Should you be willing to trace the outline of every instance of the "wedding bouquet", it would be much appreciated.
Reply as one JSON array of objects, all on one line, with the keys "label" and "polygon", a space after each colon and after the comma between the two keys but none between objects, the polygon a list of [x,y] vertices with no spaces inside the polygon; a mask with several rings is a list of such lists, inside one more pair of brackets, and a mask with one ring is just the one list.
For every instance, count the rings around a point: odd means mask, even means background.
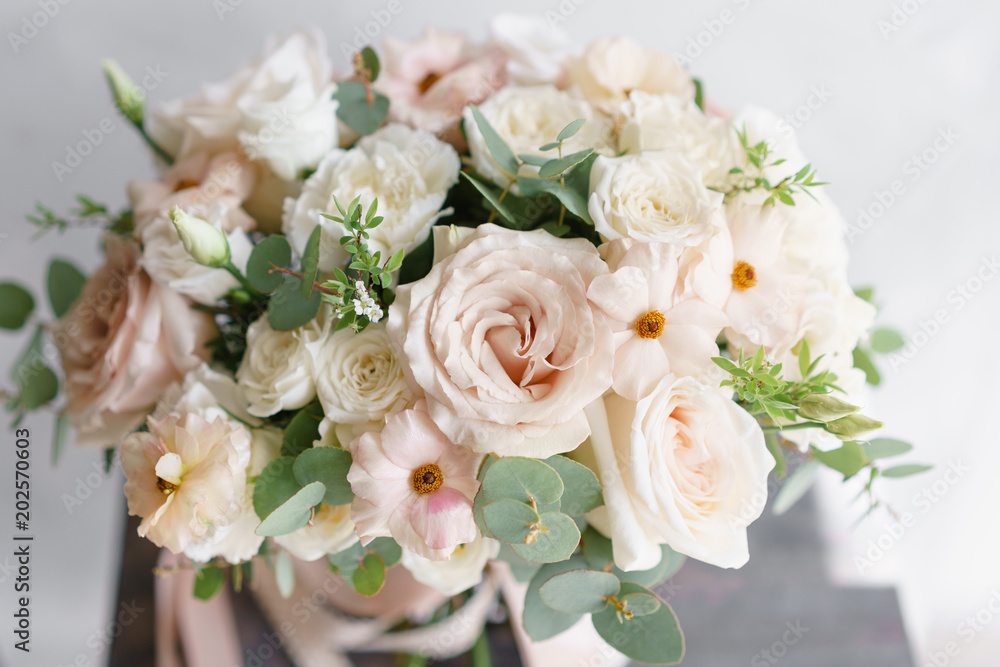
[{"label": "wedding bouquet", "polygon": [[[504,15],[494,21],[489,44],[472,44],[461,34],[430,30],[413,42],[386,40],[380,56],[369,46],[352,55],[351,71],[336,76],[321,35],[305,30],[272,42],[261,59],[193,96],[146,111],[145,92],[111,61],[104,66],[117,108],[149,146],[160,177],[128,183],[128,209],[118,213],[84,196],[75,217],[63,218],[41,204],[29,220],[44,231],[93,222],[103,227],[104,266],[88,278],[64,259],[51,262],[47,285],[56,323],[41,324],[15,369],[6,407],[17,416],[48,406],[57,411],[57,451],[70,426],[79,446],[101,447],[121,462],[130,514],[142,517],[139,533],[197,570],[194,595],[209,599],[231,579],[238,586],[267,567],[285,596],[295,588],[295,560],[324,562],[360,596],[375,596],[394,567],[441,596],[439,608],[405,619],[405,628],[431,626],[461,607],[493,573],[527,584],[511,621],[536,642],[558,635],[587,617],[600,637],[631,659],[660,665],[680,662],[685,648],[676,616],[655,590],[690,557],[724,568],[748,562],[747,527],[765,510],[770,473],[784,481],[774,505],[781,512],[805,492],[821,465],[862,481],[875,508],[874,481],[923,471],[916,465],[884,467],[881,460],[908,451],[906,442],[867,436],[883,425],[860,411],[862,385],[879,381],[870,351],[890,352],[902,343],[891,330],[875,330],[870,291],[853,291],[847,281],[843,221],[785,122],[752,106],[734,114],[714,106],[674,58],[624,38],[600,39],[580,52],[546,22]],[[36,302],[22,287],[5,282],[0,317],[6,329],[23,327]],[[47,363],[49,348],[62,357],[59,376]]]}]

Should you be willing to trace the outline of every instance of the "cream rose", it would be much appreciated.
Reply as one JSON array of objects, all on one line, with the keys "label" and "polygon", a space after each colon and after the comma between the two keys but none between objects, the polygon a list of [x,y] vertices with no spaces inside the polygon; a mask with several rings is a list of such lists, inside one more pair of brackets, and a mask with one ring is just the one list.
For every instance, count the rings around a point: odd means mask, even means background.
[{"label": "cream rose", "polygon": [[214,154],[241,147],[253,159],[265,162],[273,172],[286,181],[295,179],[302,169],[313,167],[337,143],[336,102],[332,100],[332,65],[326,52],[325,41],[320,32],[294,32],[280,41],[269,43],[261,60],[240,69],[227,81],[204,86],[200,94],[190,99],[173,101],[151,114],[149,130],[151,135],[176,161],[198,152]]},{"label": "cream rose", "polygon": [[324,334],[323,326],[316,320],[291,331],[277,331],[270,326],[265,317],[261,317],[248,327],[246,338],[246,351],[236,375],[237,381],[244,392],[249,405],[248,412],[259,417],[268,417],[282,410],[295,410],[303,407],[310,402],[315,395],[315,387],[313,379],[312,357],[308,350],[309,345],[318,341]]},{"label": "cream rose", "polygon": [[[401,363],[383,324],[374,324],[358,334],[348,328],[335,332],[309,346],[316,390],[327,419],[339,425],[353,425],[362,426],[372,422],[384,423],[384,417],[407,407],[415,397],[406,381]],[[338,429],[337,434],[345,442],[350,442],[358,433],[352,429],[346,432]],[[371,429],[360,428],[359,432]]]},{"label": "cream rose", "polygon": [[672,243],[683,246],[696,245],[710,236],[722,203],[722,194],[708,190],[703,184],[700,172],[678,154],[660,152],[610,158],[601,156],[596,159],[591,170],[589,209],[597,230],[606,241],[628,237],[640,241],[655,241]]},{"label": "cream rose", "polygon": [[559,84],[563,76],[564,64],[572,50],[571,41],[565,31],[553,27],[541,16],[514,14],[501,14],[491,21],[491,31],[494,42],[499,45],[507,56],[506,69],[507,79],[510,84],[523,86],[545,84]]},{"label": "cream rose", "polygon": [[369,248],[387,258],[401,247],[409,251],[427,239],[431,225],[446,212],[440,211],[449,189],[457,182],[460,163],[455,149],[426,132],[410,129],[403,125],[391,124],[362,139],[350,150],[335,149],[323,159],[316,172],[306,182],[301,195],[295,200],[287,200],[283,228],[293,246],[301,253],[316,224],[323,227],[320,252],[320,268],[328,272],[346,261],[349,255],[340,247],[339,239],[347,233],[343,225],[322,217],[320,213],[337,214],[334,196],[345,206],[359,195],[366,209],[378,197],[378,214],[384,216],[384,222],[370,232]]},{"label": "cream rose", "polygon": [[[478,452],[543,457],[575,449],[590,432],[582,408],[610,388],[614,346],[610,327],[603,314],[588,302],[586,292],[593,279],[609,271],[589,241],[558,239],[544,232],[515,232],[490,224],[481,226],[459,243],[455,252],[439,261],[424,279],[400,287],[389,315],[388,333],[404,356],[404,369],[410,382],[425,392],[430,416],[450,440]],[[448,238],[447,229],[439,237]]]},{"label": "cream rose", "polygon": [[205,344],[217,331],[210,316],[193,310],[180,294],[157,284],[140,268],[138,245],[112,233],[105,237],[106,264],[88,280],[77,302],[56,326],[52,339],[61,351],[67,401],[67,413],[77,434],[76,444],[83,446],[113,447],[140,424],[169,385],[182,379],[184,373],[200,364],[210,354]]},{"label": "cream rose", "polygon": [[621,106],[618,114],[620,150],[630,153],[639,153],[649,151],[665,151],[681,154],[702,174],[705,186],[722,190],[731,180],[730,169],[743,164],[744,154],[734,127],[726,120],[705,115],[693,101],[682,99],[672,95],[655,95],[635,90]]},{"label": "cream rose", "polygon": [[478,535],[474,541],[458,546],[447,560],[433,560],[425,558],[409,550],[404,550],[401,563],[417,581],[438,591],[447,596],[454,596],[478,584],[482,581],[486,564],[497,557],[500,549],[500,542]]},{"label": "cream rose", "polygon": [[767,496],[767,477],[775,462],[765,446],[764,435],[755,419],[713,386],[702,384],[693,378],[667,378],[644,399],[634,403],[613,395],[588,407],[594,460],[603,487],[605,506],[590,517],[594,526],[612,538],[615,563],[624,570],[648,569],[661,560],[661,544],[699,560],[722,567],[741,567],[749,558],[745,528],[763,512]]},{"label": "cream rose", "polygon": [[[615,140],[611,118],[595,111],[590,104],[550,85],[527,87],[508,86],[497,92],[480,107],[482,114],[516,154],[528,154],[541,157],[554,158],[559,155],[553,151],[543,153],[538,147],[554,141],[561,130],[574,120],[582,118],[587,121],[574,136],[563,143],[563,155],[591,148],[606,154],[614,154]],[[515,178],[502,170],[493,159],[472,114],[471,108],[466,108],[464,114],[466,131],[473,164],[477,172],[503,188],[512,183]],[[528,176],[537,175],[538,168],[525,165],[521,170]]]},{"label": "cream rose", "polygon": [[320,504],[311,522],[306,526],[296,531],[275,538],[275,542],[285,549],[293,556],[304,561],[315,561],[329,554],[336,553],[353,545],[358,539],[351,517],[351,504],[335,506]]},{"label": "cream rose", "polygon": [[694,86],[690,77],[679,63],[669,54],[645,48],[627,37],[602,38],[590,44],[581,56],[571,59],[568,65],[568,87],[575,87],[590,101],[610,106],[620,104],[631,91],[643,91],[656,94],[670,93],[686,100],[694,99]]}]

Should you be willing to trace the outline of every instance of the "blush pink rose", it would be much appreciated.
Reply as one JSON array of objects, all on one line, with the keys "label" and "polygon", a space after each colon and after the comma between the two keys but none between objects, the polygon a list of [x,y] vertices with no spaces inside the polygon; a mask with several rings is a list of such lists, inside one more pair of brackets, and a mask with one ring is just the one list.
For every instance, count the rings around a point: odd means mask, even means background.
[{"label": "blush pink rose", "polygon": [[456,127],[465,106],[482,102],[505,83],[506,56],[500,47],[479,47],[471,44],[464,34],[428,28],[423,36],[409,43],[389,38],[383,42],[383,69],[376,86],[390,98],[390,119],[437,134],[450,143],[465,145]]},{"label": "blush pink rose", "polygon": [[[483,453],[544,457],[575,449],[590,433],[582,409],[611,387],[614,344],[611,328],[603,313],[588,302],[587,291],[594,279],[609,272],[592,244],[582,239],[559,239],[543,231],[516,232],[487,223],[456,243],[454,252],[440,259],[425,278],[399,288],[389,316],[388,333],[402,353],[408,380],[424,392],[431,417],[451,441]],[[442,254],[450,239],[460,235],[436,227],[435,250]]]},{"label": "blush pink rose", "polygon": [[77,444],[84,446],[114,447],[150,413],[163,391],[208,357],[206,342],[217,330],[210,316],[193,310],[182,296],[153,282],[139,266],[139,249],[137,244],[110,233],[105,238],[106,264],[89,279],[73,308],[58,323],[52,338],[61,351],[67,399],[67,412],[77,433]]}]

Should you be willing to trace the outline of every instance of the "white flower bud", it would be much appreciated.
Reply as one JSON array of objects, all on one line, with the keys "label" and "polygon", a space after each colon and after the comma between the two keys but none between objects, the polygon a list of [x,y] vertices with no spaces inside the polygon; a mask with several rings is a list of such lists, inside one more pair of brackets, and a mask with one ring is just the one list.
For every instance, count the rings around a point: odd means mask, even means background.
[{"label": "white flower bud", "polygon": [[145,95],[143,89],[136,85],[132,80],[114,60],[103,60],[102,67],[109,84],[116,106],[129,121],[138,127],[143,125],[144,117]]},{"label": "white flower bud", "polygon": [[206,221],[184,213],[179,207],[174,206],[169,213],[171,219],[186,250],[196,262],[205,266],[214,267],[222,267],[230,261],[230,248],[225,235],[222,231]]}]

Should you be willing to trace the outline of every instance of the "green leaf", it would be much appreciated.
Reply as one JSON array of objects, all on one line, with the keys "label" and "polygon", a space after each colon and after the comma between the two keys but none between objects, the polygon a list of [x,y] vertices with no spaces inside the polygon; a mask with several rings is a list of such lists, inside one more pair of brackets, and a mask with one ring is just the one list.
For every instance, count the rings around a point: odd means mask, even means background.
[{"label": "green leaf", "polygon": [[52,370],[46,366],[42,365],[33,372],[24,376],[20,388],[20,396],[21,402],[25,409],[32,410],[39,408],[53,400],[58,395],[59,382],[58,378]]},{"label": "green leaf", "polygon": [[594,151],[593,147],[563,157],[550,160],[539,169],[539,177],[545,179],[554,177],[562,173],[587,159]]},{"label": "green leaf", "polygon": [[281,597],[287,599],[292,595],[295,585],[295,574],[293,562],[287,551],[280,550],[275,557],[274,566],[275,580]]},{"label": "green leaf", "polygon": [[877,369],[868,354],[859,346],[853,350],[853,366],[865,372],[866,376],[866,382],[871,385],[875,386],[879,385],[881,381],[881,377]]},{"label": "green leaf", "polygon": [[661,561],[655,566],[647,570],[635,571],[624,571],[614,565],[612,572],[623,582],[630,582],[642,586],[652,588],[665,581],[677,573],[686,561],[686,557],[665,545],[661,545]]},{"label": "green leaf", "polygon": [[807,378],[809,375],[810,362],[811,363],[809,346],[807,341],[804,337],[800,344],[800,349],[798,355],[798,362],[800,373],[803,379]]},{"label": "green leaf", "polygon": [[514,215],[499,199],[488,186],[465,172],[460,172],[460,175],[466,178],[486,199],[499,215],[513,225],[517,226],[519,224]]},{"label": "green leaf", "polygon": [[502,457],[490,465],[482,482],[485,499],[488,503],[505,498],[529,504],[533,498],[540,506],[557,502],[563,493],[564,485],[557,471],[539,460],[522,457]]},{"label": "green leaf", "polygon": [[632,613],[635,616],[646,616],[655,613],[662,605],[661,599],[654,595],[643,593],[633,593],[619,597],[620,601],[625,605],[625,610]]},{"label": "green leaf", "polygon": [[538,150],[545,152],[556,149],[560,145],[558,141],[556,142],[550,142],[543,145]]},{"label": "green leaf", "polygon": [[381,556],[374,553],[368,553],[363,558],[359,566],[353,573],[351,577],[352,585],[356,592],[367,597],[373,596],[381,590],[385,582],[386,566]]},{"label": "green leaf", "polygon": [[871,335],[871,348],[876,352],[884,354],[890,353],[905,347],[905,341],[901,334],[892,329],[885,328],[881,328],[873,331]]},{"label": "green leaf", "polygon": [[868,460],[873,460],[901,455],[908,452],[912,449],[912,445],[906,442],[897,439],[885,438],[876,438],[862,445]]},{"label": "green leaf", "polygon": [[354,572],[360,565],[362,559],[368,551],[356,541],[354,544],[336,553],[326,555],[332,569],[343,577],[346,581],[350,581]]},{"label": "green leaf", "polygon": [[694,101],[698,108],[704,111],[704,89],[703,82],[698,78],[693,78],[692,81],[695,87],[695,94]]},{"label": "green leaf", "polygon": [[527,164],[532,166],[539,167],[548,162],[551,158],[534,154],[517,154],[518,159]]},{"label": "green leaf", "polygon": [[319,266],[320,241],[322,232],[322,226],[316,225],[310,235],[305,246],[302,259],[302,269],[303,277],[301,280],[301,294],[303,298],[307,300],[311,297],[314,288]]},{"label": "green leaf", "polygon": [[519,582],[528,584],[543,565],[535,562],[526,560],[516,553],[508,543],[501,543],[500,550],[497,559],[507,563],[510,567],[515,579]]},{"label": "green leaf", "polygon": [[606,598],[619,595],[620,584],[616,576],[608,572],[579,569],[555,576],[544,583],[539,590],[542,601],[551,608],[567,614],[578,614],[597,613],[603,611],[608,603]]},{"label": "green leaf", "polygon": [[845,479],[851,477],[863,468],[867,463],[863,449],[857,441],[847,441],[838,449],[827,451],[813,449],[814,453],[817,460],[824,465],[843,474]]},{"label": "green leaf", "polygon": [[61,318],[67,313],[78,298],[86,281],[86,276],[72,264],[63,260],[55,259],[49,265],[47,276],[47,288],[49,300],[54,314],[56,318]]},{"label": "green leaf", "polygon": [[581,555],[575,555],[568,560],[560,562],[543,565],[531,580],[526,591],[522,625],[528,635],[535,641],[542,641],[558,635],[572,626],[581,618],[582,614],[566,614],[555,611],[542,601],[539,591],[540,587],[552,577],[573,570],[586,568],[586,562]]},{"label": "green leaf", "polygon": [[369,135],[376,131],[385,119],[389,109],[389,99],[377,91],[373,91],[373,104],[369,105],[368,100],[368,91],[361,82],[339,82],[333,96],[338,102],[337,117],[360,135]]},{"label": "green leaf", "polygon": [[[613,647],[633,660],[653,665],[678,664],[682,659],[685,651],[684,638],[673,610],[661,600],[661,605],[657,611],[648,615],[636,616],[623,622],[619,620],[616,610],[612,605],[600,613],[592,615],[592,622],[599,635]],[[621,587],[621,595],[625,596],[638,593],[656,597],[651,591],[635,584],[623,583]]]},{"label": "green leaf", "polygon": [[315,481],[323,483],[325,490],[322,502],[328,505],[345,505],[351,503],[354,497],[347,475],[353,461],[348,451],[334,447],[322,446],[305,450],[294,460],[293,471],[296,479],[303,487]]},{"label": "green leaf", "polygon": [[564,188],[558,181],[532,177],[518,176],[518,185],[525,196],[535,196],[543,194],[554,196],[572,214],[591,224],[586,196],[568,186]]},{"label": "green leaf", "polygon": [[511,176],[516,176],[519,166],[518,160],[505,140],[500,136],[481,112],[477,106],[471,104],[470,109],[479,130],[490,153],[497,165]]},{"label": "green leaf", "polygon": [[576,134],[586,122],[586,118],[580,118],[573,121],[560,131],[557,137],[557,141],[561,142],[567,140]]},{"label": "green leaf", "polygon": [[783,479],[785,475],[787,465],[784,452],[780,443],[773,433],[765,433],[765,444],[775,461],[774,473],[778,479]]},{"label": "green leaf", "polygon": [[296,457],[306,450],[312,449],[315,441],[320,440],[320,425],[324,417],[324,413],[319,403],[314,403],[299,411],[291,421],[284,432],[281,450],[281,457]]},{"label": "green leaf", "polygon": [[402,557],[402,549],[398,543],[391,537],[377,537],[368,544],[365,548],[366,552],[378,554],[382,559],[386,568],[390,568],[399,563]]},{"label": "green leaf", "polygon": [[802,498],[815,482],[817,472],[820,464],[815,460],[811,460],[802,464],[790,474],[775,498],[772,508],[773,513],[777,515],[783,514]]},{"label": "green leaf", "polygon": [[735,377],[750,378],[750,374],[735,364],[730,360],[723,357],[712,357],[711,360],[718,366]]},{"label": "green leaf", "polygon": [[578,516],[590,511],[604,504],[601,485],[597,478],[591,470],[585,466],[564,456],[555,455],[543,461],[557,471],[564,484],[564,491],[560,499],[560,511],[571,516]]},{"label": "green leaf", "polygon": [[886,469],[880,472],[883,477],[896,478],[905,477],[922,473],[931,470],[934,466],[915,464],[905,464]]},{"label": "green leaf", "polygon": [[380,65],[378,57],[375,51],[369,46],[365,46],[361,51],[362,64],[368,71],[368,80],[373,83],[378,78],[380,71]]},{"label": "green leaf", "polygon": [[483,509],[483,515],[486,525],[491,533],[495,538],[504,542],[515,544],[524,544],[529,535],[533,532],[533,526],[540,521],[538,513],[530,506],[514,500],[499,500],[488,503]]},{"label": "green leaf", "polygon": [[541,522],[549,531],[539,532],[535,541],[530,544],[517,544],[511,545],[517,554],[529,560],[546,563],[566,560],[573,554],[579,544],[580,536],[580,531],[573,519],[566,515],[559,512],[542,512],[540,516]]},{"label": "green leaf", "polygon": [[287,456],[281,456],[271,461],[260,474],[254,486],[253,495],[253,502],[254,510],[259,518],[265,518],[299,491],[302,487],[295,478],[293,470],[294,458]]},{"label": "green leaf", "polygon": [[215,566],[207,566],[200,569],[197,573],[194,582],[193,593],[195,598],[205,601],[212,599],[222,588],[226,581],[226,574],[223,568]]},{"label": "green leaf", "polygon": [[493,667],[492,655],[489,643],[488,633],[485,627],[472,647],[471,654],[472,667]]},{"label": "green leaf", "polygon": [[401,267],[404,259],[405,252],[405,248],[400,248],[390,257],[385,266],[385,271],[395,271]]},{"label": "green leaf", "polygon": [[256,529],[255,533],[260,536],[279,536],[293,532],[307,525],[312,515],[312,508],[322,501],[325,491],[324,485],[319,482],[313,482],[303,488],[267,516]]},{"label": "green leaf", "polygon": [[861,287],[854,290],[855,295],[864,300],[870,303],[874,304],[874,288],[868,286],[864,287]]},{"label": "green leaf", "polygon": [[35,304],[34,299],[28,291],[19,285],[12,283],[0,283],[0,328],[11,330],[17,330],[23,327],[34,308]]},{"label": "green leaf", "polygon": [[606,567],[614,562],[613,549],[611,540],[603,535],[592,526],[588,525],[581,537],[581,544],[584,556],[590,568],[596,570],[604,570]]},{"label": "green leaf", "polygon": [[267,315],[268,321],[273,329],[285,331],[295,329],[308,323],[314,319],[319,311],[322,301],[320,291],[314,291],[308,299],[302,298],[301,287],[301,280],[297,277],[285,275],[282,284],[268,302]]},{"label": "green leaf", "polygon": [[57,465],[65,446],[66,440],[69,432],[70,420],[65,414],[59,413],[56,417],[53,430],[53,443],[51,457],[51,463],[53,466]]}]

